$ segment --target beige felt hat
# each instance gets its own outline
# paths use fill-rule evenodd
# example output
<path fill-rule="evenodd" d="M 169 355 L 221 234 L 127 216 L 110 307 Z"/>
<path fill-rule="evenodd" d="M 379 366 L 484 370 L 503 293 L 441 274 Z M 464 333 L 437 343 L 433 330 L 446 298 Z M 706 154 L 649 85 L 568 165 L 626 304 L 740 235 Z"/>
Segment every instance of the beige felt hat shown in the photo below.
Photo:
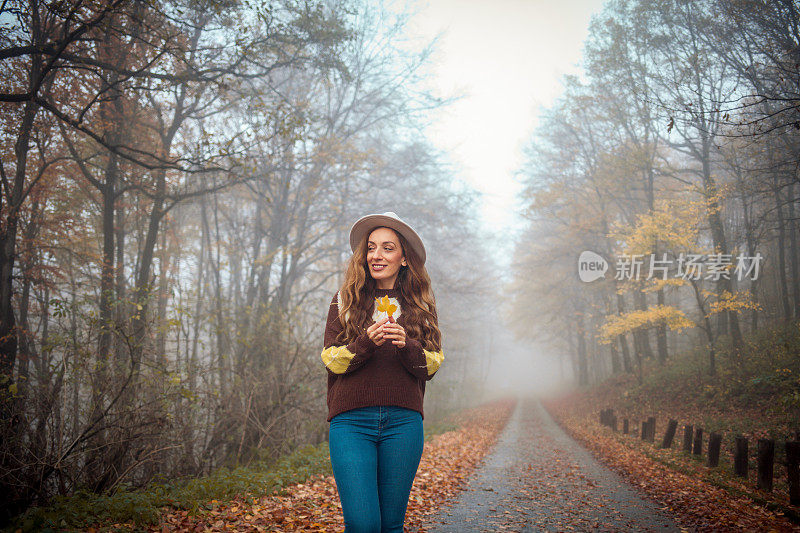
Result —
<path fill-rule="evenodd" d="M 402 235 L 420 258 L 424 265 L 426 258 L 426 253 L 422 240 L 413 228 L 399 218 L 395 212 L 386 212 L 382 214 L 372 214 L 362 217 L 355 222 L 351 228 L 349 237 L 351 248 L 354 251 L 365 234 L 371 232 L 374 228 L 382 226 L 388 227 L 396 231 Z"/>

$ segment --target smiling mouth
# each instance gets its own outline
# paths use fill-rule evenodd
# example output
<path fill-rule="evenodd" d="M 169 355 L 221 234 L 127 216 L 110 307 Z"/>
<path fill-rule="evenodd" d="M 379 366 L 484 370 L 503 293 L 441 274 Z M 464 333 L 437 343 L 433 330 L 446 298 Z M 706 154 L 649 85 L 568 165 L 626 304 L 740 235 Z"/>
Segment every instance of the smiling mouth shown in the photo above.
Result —
<path fill-rule="evenodd" d="M 373 264 L 372 266 L 373 270 L 377 270 L 378 271 L 382 270 L 387 267 L 387 265 L 377 264 Z"/>

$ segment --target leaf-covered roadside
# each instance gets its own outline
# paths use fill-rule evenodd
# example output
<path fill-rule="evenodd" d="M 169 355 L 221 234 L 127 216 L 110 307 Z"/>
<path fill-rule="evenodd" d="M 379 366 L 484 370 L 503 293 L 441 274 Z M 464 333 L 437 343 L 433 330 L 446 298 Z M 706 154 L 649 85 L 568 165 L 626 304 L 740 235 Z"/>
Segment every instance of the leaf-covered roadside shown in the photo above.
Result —
<path fill-rule="evenodd" d="M 728 483 L 728 491 L 712 482 L 714 472 L 689 458 L 680 462 L 681 452 L 674 450 L 657 450 L 651 445 L 601 426 L 597 418 L 598 398 L 589 393 L 575 392 L 543 403 L 554 418 L 572 437 L 579 441 L 606 464 L 673 514 L 684 527 L 699 531 L 800 531 L 800 526 L 794 524 L 779 512 L 774 512 L 757 503 L 741 491 L 737 491 L 734 483 Z"/>
<path fill-rule="evenodd" d="M 157 532 L 231 531 L 310 532 L 342 531 L 344 527 L 342 511 L 333 475 L 315 474 L 302 483 L 295 484 L 269 495 L 244 494 L 227 501 L 210 501 L 205 509 L 197 513 L 171 508 L 164 509 L 160 523 L 146 530 Z M 406 528 L 412 531 L 424 532 L 423 524 L 425 517 L 438 511 L 442 504 L 454 497 L 462 488 L 467 478 L 495 442 L 514 408 L 515 400 L 505 398 L 457 413 L 453 419 L 457 429 L 440 434 L 426 441 L 422 458 L 411 492 L 406 517 Z M 97 531 L 117 531 L 142 530 L 137 524 L 128 523 L 96 528 Z"/>

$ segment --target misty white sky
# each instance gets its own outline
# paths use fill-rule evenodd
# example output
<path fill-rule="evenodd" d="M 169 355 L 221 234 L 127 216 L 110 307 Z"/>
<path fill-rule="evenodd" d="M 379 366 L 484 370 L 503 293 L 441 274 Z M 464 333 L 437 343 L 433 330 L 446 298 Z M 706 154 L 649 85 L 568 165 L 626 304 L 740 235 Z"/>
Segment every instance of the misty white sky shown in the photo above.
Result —
<path fill-rule="evenodd" d="M 561 92 L 560 80 L 565 73 L 580 73 L 579 63 L 591 16 L 602 9 L 603 0 L 418 0 L 419 14 L 411 21 L 410 34 L 428 42 L 442 32 L 430 71 L 430 85 L 437 96 L 464 95 L 459 101 L 431 117 L 430 140 L 445 153 L 458 171 L 458 178 L 470 184 L 482 194 L 481 220 L 496 246 L 494 253 L 502 278 L 510 266 L 513 240 L 522 223 L 517 195 L 521 187 L 515 175 L 523 163 L 522 150 L 534 132 L 541 109 L 550 105 Z M 499 316 L 490 359 L 488 393 L 500 397 L 510 393 L 544 392 L 564 378 L 558 362 L 564 360 L 547 347 L 515 341 Z"/>
<path fill-rule="evenodd" d="M 522 150 L 535 128 L 541 106 L 549 106 L 561 90 L 560 79 L 566 73 L 576 73 L 591 15 L 600 11 L 603 0 L 419 0 L 414 5 L 420 10 L 410 25 L 411 35 L 429 41 L 441 32 L 431 71 L 430 82 L 437 96 L 465 95 L 459 101 L 433 116 L 429 137 L 436 146 L 448 154 L 452 162 L 460 171 L 458 177 L 476 188 L 483 196 L 481 215 L 487 229 L 498 243 L 497 258 L 501 266 L 508 266 L 513 235 L 520 225 L 516 196 L 520 186 L 514 175 L 523 162 Z"/>

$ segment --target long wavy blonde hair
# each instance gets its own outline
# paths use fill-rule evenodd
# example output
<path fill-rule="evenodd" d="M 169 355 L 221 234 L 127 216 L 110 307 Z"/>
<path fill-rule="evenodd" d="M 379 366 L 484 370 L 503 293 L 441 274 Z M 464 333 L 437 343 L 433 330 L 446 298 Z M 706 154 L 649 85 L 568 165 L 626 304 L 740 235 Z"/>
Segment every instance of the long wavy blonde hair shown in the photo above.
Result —
<path fill-rule="evenodd" d="M 438 326 L 438 317 L 430 278 L 420 258 L 400 233 L 392 230 L 398 238 L 408 266 L 401 266 L 395 284 L 400 290 L 399 301 L 407 337 L 418 340 L 425 350 L 441 350 L 441 333 Z M 374 310 L 376 282 L 368 273 L 367 256 L 368 237 L 377 227 L 366 233 L 349 260 L 344 282 L 340 290 L 341 304 L 339 310 L 339 319 L 344 329 L 339 335 L 338 342 L 349 343 L 354 340 L 372 324 L 372 317 Z"/>

